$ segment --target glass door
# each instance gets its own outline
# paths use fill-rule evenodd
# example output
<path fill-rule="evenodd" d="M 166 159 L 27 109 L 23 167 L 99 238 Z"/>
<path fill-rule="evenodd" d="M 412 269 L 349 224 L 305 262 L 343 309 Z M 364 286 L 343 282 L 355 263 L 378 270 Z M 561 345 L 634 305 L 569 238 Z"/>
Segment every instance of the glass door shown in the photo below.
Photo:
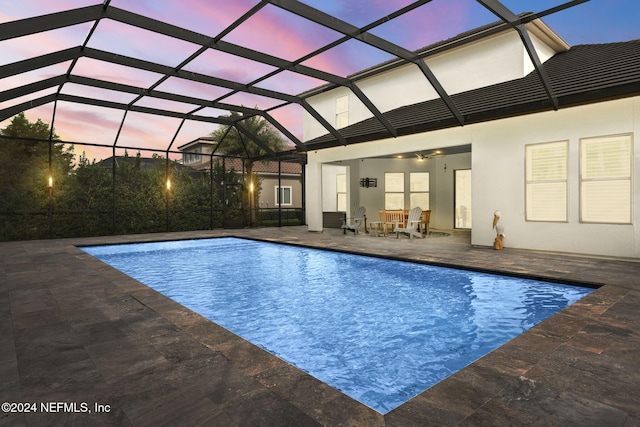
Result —
<path fill-rule="evenodd" d="M 455 228 L 466 229 L 471 229 L 472 225 L 471 185 L 471 169 L 462 169 L 460 170 L 455 170 L 455 179 L 454 183 L 455 189 Z"/>

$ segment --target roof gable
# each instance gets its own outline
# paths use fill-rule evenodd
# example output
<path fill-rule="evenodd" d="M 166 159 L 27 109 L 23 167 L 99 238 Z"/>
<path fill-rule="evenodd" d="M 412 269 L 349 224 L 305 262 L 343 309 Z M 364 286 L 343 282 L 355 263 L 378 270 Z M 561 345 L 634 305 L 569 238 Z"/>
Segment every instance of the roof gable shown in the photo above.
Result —
<path fill-rule="evenodd" d="M 565 52 L 555 55 L 543 65 L 560 108 L 624 97 L 640 95 L 640 39 L 626 42 L 591 45 L 578 45 Z M 453 95 L 452 99 L 463 114 L 467 124 L 554 109 L 537 74 L 533 72 L 522 78 Z M 405 135 L 459 125 L 440 98 L 395 109 L 384 114 L 387 120 L 398 129 L 398 135 Z M 347 143 L 363 142 L 392 136 L 374 117 L 341 129 Z M 340 145 L 332 135 L 324 135 L 306 142 L 310 149 L 317 149 Z"/>

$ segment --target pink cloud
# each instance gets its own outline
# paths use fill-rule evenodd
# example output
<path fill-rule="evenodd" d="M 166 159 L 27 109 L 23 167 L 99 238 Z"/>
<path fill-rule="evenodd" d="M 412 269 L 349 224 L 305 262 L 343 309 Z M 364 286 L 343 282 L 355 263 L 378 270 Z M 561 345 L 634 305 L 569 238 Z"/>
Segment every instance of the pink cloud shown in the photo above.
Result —
<path fill-rule="evenodd" d="M 272 107 L 280 104 L 284 102 L 280 100 L 244 92 L 239 92 L 221 100 L 222 102 L 237 106 L 245 106 L 251 108 L 256 107 L 259 109 L 264 109 Z"/>
<path fill-rule="evenodd" d="M 52 88 L 44 90 L 38 91 L 31 94 L 19 97 L 0 103 L 0 109 L 12 107 L 25 103 L 29 103 L 32 101 L 45 96 L 50 95 L 55 93 L 56 88 Z"/>
<path fill-rule="evenodd" d="M 161 150 L 166 150 L 170 143 L 180 124 L 180 119 L 175 118 L 155 116 L 143 113 L 129 112 L 127 116 L 118 140 L 117 146 L 125 146 L 145 148 L 151 148 Z"/>
<path fill-rule="evenodd" d="M 410 50 L 415 50 L 439 41 L 444 40 L 477 27 L 497 20 L 497 18 L 473 0 L 462 0 L 455 2 L 439 1 L 435 0 L 375 28 L 371 32 L 387 39 Z"/>
<path fill-rule="evenodd" d="M 170 23 L 174 25 L 184 27 L 196 32 L 210 36 L 216 36 L 229 25 L 257 4 L 258 0 L 184 0 L 179 2 L 159 1 L 152 2 L 148 1 L 112 0 L 111 5 L 161 21 Z"/>
<path fill-rule="evenodd" d="M 248 83 L 274 70 L 274 67 L 216 50 L 208 49 L 184 67 L 185 70 L 220 78 L 243 83 Z"/>
<path fill-rule="evenodd" d="M 37 107 L 25 110 L 25 115 L 29 121 L 34 122 L 40 119 L 46 123 L 50 123 L 53 112 L 53 103 L 47 104 Z M 0 122 L 0 128 L 3 128 L 10 124 L 12 117 Z"/>
<path fill-rule="evenodd" d="M 145 88 L 149 87 L 154 83 L 158 81 L 162 76 L 159 74 L 98 60 L 83 57 L 79 59 L 74 68 L 72 74 L 119 83 Z"/>
<path fill-rule="evenodd" d="M 126 104 L 132 101 L 138 95 L 121 92 L 87 86 L 71 83 L 67 83 L 62 87 L 61 93 L 75 96 L 86 97 L 95 99 L 104 100 Z"/>
<path fill-rule="evenodd" d="M 221 96 L 230 92 L 230 90 L 225 88 L 210 85 L 176 77 L 171 77 L 157 87 L 156 89 L 160 91 L 170 92 L 186 96 L 189 96 L 209 100 L 213 100 Z"/>
<path fill-rule="evenodd" d="M 256 86 L 293 95 L 295 95 L 305 91 L 322 85 L 328 82 L 290 71 L 283 71 L 257 84 Z"/>
<path fill-rule="evenodd" d="M 152 62 L 175 67 L 197 50 L 199 46 L 185 41 L 111 20 L 105 19 L 100 21 L 99 25 L 89 41 L 88 46 L 94 48 Z"/>
<path fill-rule="evenodd" d="M 151 97 L 143 97 L 143 98 L 135 102 L 134 106 L 138 106 L 182 113 L 187 113 L 193 111 L 200 106 L 193 104 L 188 104 L 174 101 Z"/>
<path fill-rule="evenodd" d="M 4 11 L 0 11 L 0 23 L 9 22 L 10 22 L 16 19 L 8 14 L 3 12 Z"/>
<path fill-rule="evenodd" d="M 69 67 L 70 61 L 51 66 L 38 69 L 28 72 L 14 75 L 0 80 L 0 91 L 18 87 L 40 81 L 52 77 L 64 75 Z M 15 99 L 0 103 L 0 108 L 5 108 L 8 106 L 18 104 L 27 100 L 31 100 L 46 93 L 54 92 L 57 88 L 53 87 L 38 94 L 32 94 L 22 98 Z"/>
<path fill-rule="evenodd" d="M 30 0 L 25 2 L 14 1 L 14 2 L 9 1 L 3 2 L 2 7 L 3 11 L 0 14 L 0 22 L 5 22 L 53 13 L 97 4 L 95 0 L 58 0 L 54 1 L 46 0 Z"/>
<path fill-rule="evenodd" d="M 328 43 L 340 37 L 340 35 L 330 30 L 271 5 L 268 5 L 225 37 L 224 40 L 238 44 L 288 60 L 295 60 Z"/>
<path fill-rule="evenodd" d="M 207 136 L 219 126 L 216 124 L 204 122 L 187 120 L 183 125 L 172 147 L 172 150 L 177 150 L 180 146 L 185 144 L 198 138 Z"/>
<path fill-rule="evenodd" d="M 393 12 L 412 3 L 412 0 L 369 0 L 365 2 L 361 2 L 349 0 L 325 1 L 327 0 L 313 0 L 305 2 L 311 6 L 320 10 L 326 13 L 331 14 L 344 21 L 358 27 L 362 27 L 388 15 Z"/>
<path fill-rule="evenodd" d="M 296 104 L 292 104 L 270 111 L 270 115 L 301 141 L 303 138 L 303 121 L 304 109 L 300 106 Z"/>
<path fill-rule="evenodd" d="M 0 42 L 0 48 L 2 53 L 0 61 L 5 64 L 19 61 L 73 47 L 79 46 L 83 43 L 90 28 L 90 24 L 82 24 L 64 28 L 43 32 L 7 40 Z"/>
<path fill-rule="evenodd" d="M 123 115 L 121 111 L 100 107 L 64 102 L 59 102 L 54 125 L 55 130 L 62 140 L 75 142 L 112 145 L 114 141 L 117 130 Z"/>
<path fill-rule="evenodd" d="M 342 76 L 346 76 L 393 58 L 393 56 L 378 49 L 357 40 L 352 39 L 345 42 L 304 62 L 302 64 L 335 74 Z"/>

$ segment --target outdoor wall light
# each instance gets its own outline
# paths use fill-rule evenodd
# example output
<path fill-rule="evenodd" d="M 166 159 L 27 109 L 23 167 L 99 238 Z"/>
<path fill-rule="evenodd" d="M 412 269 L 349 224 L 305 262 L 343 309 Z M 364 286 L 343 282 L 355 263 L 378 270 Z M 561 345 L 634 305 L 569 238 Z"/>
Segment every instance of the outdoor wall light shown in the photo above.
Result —
<path fill-rule="evenodd" d="M 368 188 L 373 187 L 377 187 L 377 178 L 360 178 L 360 187 Z"/>

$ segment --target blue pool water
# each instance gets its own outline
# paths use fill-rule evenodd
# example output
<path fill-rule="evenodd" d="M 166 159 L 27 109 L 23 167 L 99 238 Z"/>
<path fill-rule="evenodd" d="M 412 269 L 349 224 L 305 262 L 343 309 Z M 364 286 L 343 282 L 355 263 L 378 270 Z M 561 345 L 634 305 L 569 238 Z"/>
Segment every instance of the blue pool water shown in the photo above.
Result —
<path fill-rule="evenodd" d="M 237 238 L 214 239 L 89 247 L 83 250 L 264 349 L 383 414 L 391 410 L 591 292 L 593 289 L 432 266 Z"/>

